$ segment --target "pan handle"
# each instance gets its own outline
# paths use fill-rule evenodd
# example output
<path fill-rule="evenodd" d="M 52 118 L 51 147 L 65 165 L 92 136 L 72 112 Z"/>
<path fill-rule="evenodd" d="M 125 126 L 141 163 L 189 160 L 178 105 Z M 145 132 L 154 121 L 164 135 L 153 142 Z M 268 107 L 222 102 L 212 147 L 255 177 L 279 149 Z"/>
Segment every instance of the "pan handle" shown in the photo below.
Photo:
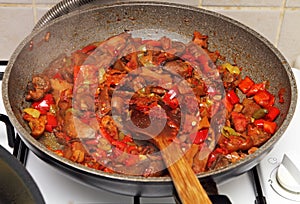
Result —
<path fill-rule="evenodd" d="M 8 145 L 13 148 L 15 143 L 15 131 L 13 126 L 11 122 L 10 121 L 8 116 L 3 114 L 0 114 L 0 121 L 4 122 L 6 126 L 6 129 L 8 141 Z"/>

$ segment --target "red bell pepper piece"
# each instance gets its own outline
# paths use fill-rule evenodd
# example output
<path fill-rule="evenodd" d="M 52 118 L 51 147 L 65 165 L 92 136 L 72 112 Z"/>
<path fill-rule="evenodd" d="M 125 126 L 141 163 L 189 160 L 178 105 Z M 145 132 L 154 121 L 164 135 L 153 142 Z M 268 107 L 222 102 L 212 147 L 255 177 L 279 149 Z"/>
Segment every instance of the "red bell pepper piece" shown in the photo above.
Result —
<path fill-rule="evenodd" d="M 104 128 L 100 128 L 99 130 L 101 135 L 106 139 L 112 144 L 113 141 L 115 141 L 112 137 Z"/>
<path fill-rule="evenodd" d="M 195 133 L 196 134 L 192 134 L 191 133 L 190 138 L 194 144 L 199 144 L 203 143 L 206 139 L 208 135 L 208 129 L 206 128 L 204 129 L 202 129 Z"/>
<path fill-rule="evenodd" d="M 135 141 L 129 136 L 125 135 L 123 139 L 122 138 L 122 142 L 127 143 L 131 143 Z"/>
<path fill-rule="evenodd" d="M 174 87 L 168 91 L 169 92 L 165 94 L 163 98 L 163 102 L 167 105 L 171 107 L 172 109 L 176 109 L 179 105 L 178 101 L 176 97 L 178 95 L 178 91 L 176 87 Z"/>
<path fill-rule="evenodd" d="M 47 120 L 47 122 L 45 128 L 48 132 L 52 132 L 53 130 L 53 128 L 57 127 L 58 124 L 56 116 L 53 114 L 48 112 L 46 116 Z"/>
<path fill-rule="evenodd" d="M 92 44 L 88 45 L 85 47 L 81 49 L 82 54 L 83 53 L 87 53 L 96 49 L 98 47 L 95 45 Z"/>
<path fill-rule="evenodd" d="M 260 83 L 256 84 L 255 84 L 251 86 L 251 87 L 246 94 L 247 97 L 249 97 L 253 96 L 261 90 L 265 90 L 266 86 L 265 82 Z"/>
<path fill-rule="evenodd" d="M 231 90 L 227 92 L 227 96 L 232 105 L 234 105 L 240 102 L 240 100 L 238 96 L 235 92 L 234 90 Z"/>
<path fill-rule="evenodd" d="M 58 79 L 62 80 L 63 79 L 62 75 L 58 72 L 53 76 L 54 79 Z"/>
<path fill-rule="evenodd" d="M 259 120 L 255 120 L 254 123 L 257 127 L 262 128 L 263 128 L 263 125 L 265 120 L 261 119 L 257 119 Z"/>
<path fill-rule="evenodd" d="M 270 105 L 267 109 L 268 113 L 265 115 L 265 119 L 269 121 L 274 121 L 280 113 L 280 111 L 277 107 L 271 106 Z"/>
<path fill-rule="evenodd" d="M 263 119 L 259 119 L 259 120 L 254 121 L 254 123 L 257 127 L 262 128 L 263 128 L 264 131 L 271 134 L 274 134 L 276 130 L 277 126 L 276 122 L 268 121 Z"/>
<path fill-rule="evenodd" d="M 215 160 L 216 162 L 216 160 L 219 154 L 220 156 L 220 154 L 224 155 L 228 154 L 228 150 L 224 149 L 219 147 L 220 148 L 216 148 L 209 156 L 207 163 L 207 167 L 211 167 L 211 165 L 212 165 Z"/>
<path fill-rule="evenodd" d="M 232 112 L 234 106 L 233 105 L 230 101 L 230 100 L 228 96 L 226 96 L 224 102 L 225 107 L 228 112 Z"/>
<path fill-rule="evenodd" d="M 32 107 L 40 111 L 40 113 L 45 115 L 50 109 L 50 105 L 55 103 L 52 94 L 46 94 L 43 99 L 40 100 L 32 103 Z"/>
<path fill-rule="evenodd" d="M 267 133 L 274 134 L 276 130 L 277 126 L 278 125 L 274 122 L 269 121 L 265 121 L 264 124 L 263 128 Z"/>
<path fill-rule="evenodd" d="M 239 89 L 245 94 L 248 92 L 255 83 L 250 77 L 246 76 L 238 85 Z"/>
<path fill-rule="evenodd" d="M 266 108 L 270 106 L 274 105 L 275 99 L 275 97 L 270 93 L 266 90 L 259 90 L 254 96 L 253 98 L 257 104 L 261 105 L 262 107 Z"/>
<path fill-rule="evenodd" d="M 217 157 L 219 154 L 214 152 L 212 152 L 209 156 L 208 161 L 207 159 L 207 164 L 206 164 L 209 169 L 215 161 L 216 161 Z"/>
<path fill-rule="evenodd" d="M 126 152 L 130 154 L 133 152 L 131 151 L 136 151 L 137 150 L 137 146 L 133 145 L 128 145 L 126 148 Z"/>
<path fill-rule="evenodd" d="M 74 82 L 75 82 L 78 76 L 78 74 L 81 68 L 81 66 L 77 65 L 76 64 L 73 68 L 73 74 Z"/>
<path fill-rule="evenodd" d="M 116 140 L 112 142 L 113 143 L 111 144 L 115 146 L 122 151 L 124 151 L 125 147 L 126 149 L 127 144 L 123 142 L 119 141 L 116 141 Z"/>

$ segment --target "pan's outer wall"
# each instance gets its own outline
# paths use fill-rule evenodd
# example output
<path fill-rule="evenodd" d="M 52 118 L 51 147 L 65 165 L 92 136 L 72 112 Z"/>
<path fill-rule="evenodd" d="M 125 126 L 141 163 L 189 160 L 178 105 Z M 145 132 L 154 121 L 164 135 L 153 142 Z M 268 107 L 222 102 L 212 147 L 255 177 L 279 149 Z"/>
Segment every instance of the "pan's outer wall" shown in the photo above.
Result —
<path fill-rule="evenodd" d="M 40 191 L 39 191 L 38 187 L 31 176 L 27 171 L 25 167 L 12 155 L 5 149 L 0 145 L 0 203 L 21 203 L 32 204 L 36 203 L 43 204 L 45 203 Z"/>
<path fill-rule="evenodd" d="M 243 161 L 219 170 L 198 175 L 201 178 L 212 176 L 219 180 L 245 172 L 256 164 L 268 153 L 285 130 L 291 119 L 296 105 L 296 84 L 290 66 L 274 46 L 254 31 L 233 20 L 216 13 L 196 8 L 173 4 L 149 3 L 127 3 L 110 6 L 97 7 L 82 11 L 82 10 L 75 11 L 70 14 L 57 18 L 42 28 L 30 34 L 18 47 L 11 58 L 3 79 L 3 98 L 8 115 L 24 141 L 36 154 L 48 162 L 59 166 L 60 169 L 89 184 L 116 192 L 131 195 L 158 196 L 165 196 L 172 195 L 172 187 L 170 178 L 144 178 L 115 175 L 110 175 L 88 169 L 59 157 L 54 154 L 30 136 L 27 125 L 22 118 L 22 110 L 25 104 L 23 91 L 34 73 L 38 73 L 48 66 L 51 61 L 63 53 L 69 54 L 74 51 L 89 43 L 103 40 L 113 35 L 126 31 L 133 33 L 133 37 L 158 38 L 164 35 L 173 39 L 187 42 L 191 40 L 195 29 L 209 36 L 209 45 L 211 50 L 217 49 L 230 62 L 235 63 L 243 68 L 243 76 L 247 75 L 259 82 L 265 80 L 269 80 L 272 94 L 277 95 L 279 88 L 285 88 L 285 104 L 275 104 L 281 108 L 281 115 L 277 120 L 280 127 L 275 136 L 255 153 Z M 157 185 L 163 187 L 161 191 L 155 190 Z M 47 33 L 50 33 L 50 38 L 46 40 Z M 143 188 L 139 187 L 145 184 Z"/>

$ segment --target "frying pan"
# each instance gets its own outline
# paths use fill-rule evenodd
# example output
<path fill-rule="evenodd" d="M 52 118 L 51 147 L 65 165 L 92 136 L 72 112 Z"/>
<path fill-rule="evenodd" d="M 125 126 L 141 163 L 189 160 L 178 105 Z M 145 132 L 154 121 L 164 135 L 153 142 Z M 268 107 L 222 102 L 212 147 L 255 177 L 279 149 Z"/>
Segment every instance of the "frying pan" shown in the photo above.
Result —
<path fill-rule="evenodd" d="M 0 203 L 45 203 L 41 193 L 33 179 L 22 164 L 12 155 L 5 149 L 1 145 L 0 148 Z"/>
<path fill-rule="evenodd" d="M 35 154 L 46 162 L 54 166 L 62 172 L 80 182 L 117 193 L 136 196 L 154 197 L 169 196 L 173 194 L 172 180 L 168 177 L 161 177 L 149 178 L 106 173 L 85 167 L 58 156 L 32 137 L 27 124 L 22 120 L 22 109 L 28 105 L 24 98 L 24 91 L 33 74 L 38 73 L 45 69 L 51 61 L 63 53 L 68 54 L 92 42 L 104 40 L 111 36 L 126 31 L 132 33 L 133 37 L 152 38 L 156 39 L 163 36 L 167 36 L 172 39 L 188 43 L 192 37 L 193 31 L 197 30 L 209 36 L 209 49 L 218 50 L 230 63 L 235 63 L 243 68 L 243 76 L 247 75 L 256 81 L 270 80 L 270 92 L 277 96 L 279 89 L 284 89 L 284 104 L 276 101 L 275 105 L 280 108 L 281 114 L 277 119 L 278 129 L 272 138 L 251 155 L 235 163 L 219 169 L 203 173 L 197 175 L 200 180 L 211 178 L 218 182 L 243 173 L 256 165 L 274 146 L 286 129 L 293 115 L 296 104 L 297 92 L 295 80 L 290 66 L 280 52 L 266 39 L 250 28 L 234 20 L 217 13 L 198 8 L 175 4 L 152 2 L 123 2 L 108 5 L 96 4 L 89 7 L 79 9 L 57 18 L 43 26 L 34 30 L 17 48 L 11 57 L 3 78 L 3 86 L 2 90 L 4 103 L 8 116 L 25 143 Z"/>
<path fill-rule="evenodd" d="M 38 203 L 45 203 L 40 191 L 35 182 L 24 166 L 11 154 L 7 150 L 0 146 L 0 203 L 26 203 L 31 204 Z"/>

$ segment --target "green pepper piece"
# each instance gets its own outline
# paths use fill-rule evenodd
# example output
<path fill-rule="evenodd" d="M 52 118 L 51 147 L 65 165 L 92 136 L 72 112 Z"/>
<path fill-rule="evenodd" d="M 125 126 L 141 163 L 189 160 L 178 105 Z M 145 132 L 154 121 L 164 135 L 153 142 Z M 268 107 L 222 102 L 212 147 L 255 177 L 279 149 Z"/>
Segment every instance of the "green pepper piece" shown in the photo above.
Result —
<path fill-rule="evenodd" d="M 239 75 L 240 74 L 240 70 L 238 66 L 234 66 L 228 63 L 225 63 L 221 65 L 228 70 L 231 74 L 235 74 Z"/>
<path fill-rule="evenodd" d="M 236 132 L 233 128 L 226 126 L 224 126 L 221 131 L 221 132 L 225 137 L 234 136 L 240 136 L 240 133 Z"/>
<path fill-rule="evenodd" d="M 255 119 L 260 119 L 264 117 L 268 112 L 268 110 L 263 108 L 262 108 L 258 110 L 253 113 L 252 117 Z"/>

